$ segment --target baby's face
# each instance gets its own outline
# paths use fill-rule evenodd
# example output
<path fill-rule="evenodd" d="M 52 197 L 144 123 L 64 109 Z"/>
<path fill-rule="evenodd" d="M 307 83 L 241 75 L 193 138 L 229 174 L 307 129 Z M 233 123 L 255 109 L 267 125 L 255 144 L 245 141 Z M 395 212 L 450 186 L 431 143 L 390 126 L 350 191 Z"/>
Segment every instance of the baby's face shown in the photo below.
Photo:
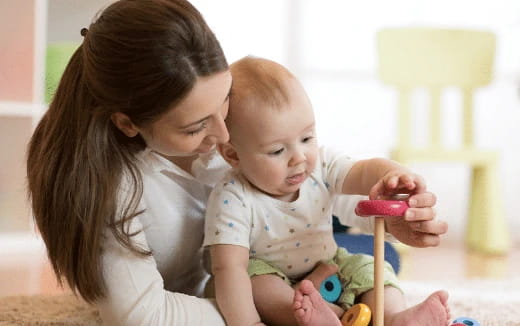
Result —
<path fill-rule="evenodd" d="M 243 175 L 258 189 L 280 200 L 290 201 L 295 199 L 301 185 L 314 170 L 318 151 L 315 130 L 315 121 L 312 107 L 302 87 L 293 90 L 288 104 L 281 108 L 260 108 L 256 110 L 252 110 L 241 116 L 233 130 L 232 141 L 239 159 L 239 168 Z"/>

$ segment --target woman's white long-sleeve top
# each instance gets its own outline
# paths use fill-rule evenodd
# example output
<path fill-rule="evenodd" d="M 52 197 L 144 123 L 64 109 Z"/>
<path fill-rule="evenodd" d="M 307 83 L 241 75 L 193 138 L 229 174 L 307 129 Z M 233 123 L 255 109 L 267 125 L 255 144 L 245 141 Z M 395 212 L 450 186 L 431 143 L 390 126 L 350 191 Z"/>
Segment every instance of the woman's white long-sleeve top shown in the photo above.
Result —
<path fill-rule="evenodd" d="M 137 256 L 119 244 L 111 233 L 107 231 L 102 256 L 103 274 L 107 288 L 107 296 L 96 303 L 105 325 L 125 325 L 220 326 L 225 324 L 216 307 L 214 300 L 199 298 L 208 275 L 202 266 L 202 257 L 201 246 L 203 237 L 204 219 L 207 198 L 214 184 L 229 168 L 219 155 L 214 152 L 202 156 L 193 163 L 191 175 L 156 153 L 146 150 L 140 157 L 140 164 L 144 187 L 140 207 L 146 211 L 134 218 L 129 226 L 131 231 L 143 230 L 131 239 L 143 249 L 152 250 L 152 256 L 147 257 Z M 124 191 L 119 201 L 124 202 L 130 191 Z"/>

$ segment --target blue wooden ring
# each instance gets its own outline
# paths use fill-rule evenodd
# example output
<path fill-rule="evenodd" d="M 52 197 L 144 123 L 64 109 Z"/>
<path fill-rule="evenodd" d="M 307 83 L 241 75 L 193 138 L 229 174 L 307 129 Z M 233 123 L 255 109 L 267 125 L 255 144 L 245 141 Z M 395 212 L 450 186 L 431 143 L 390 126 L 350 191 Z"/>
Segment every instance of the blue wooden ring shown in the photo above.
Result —
<path fill-rule="evenodd" d="M 480 326 L 480 323 L 474 319 L 467 317 L 459 317 L 453 321 L 451 325 L 460 324 L 470 326 Z"/>
<path fill-rule="evenodd" d="M 320 293 L 324 300 L 328 302 L 332 303 L 336 302 L 339 298 L 341 294 L 342 290 L 342 286 L 338 276 L 335 274 L 329 277 L 322 282 L 320 288 Z"/>

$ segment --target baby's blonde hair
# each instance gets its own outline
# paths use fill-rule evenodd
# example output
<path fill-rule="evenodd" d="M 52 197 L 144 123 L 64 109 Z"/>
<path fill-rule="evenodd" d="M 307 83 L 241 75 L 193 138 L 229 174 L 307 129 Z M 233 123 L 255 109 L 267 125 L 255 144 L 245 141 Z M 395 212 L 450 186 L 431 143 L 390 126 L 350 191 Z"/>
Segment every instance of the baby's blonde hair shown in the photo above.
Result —
<path fill-rule="evenodd" d="M 238 110 L 255 110 L 261 108 L 276 109 L 280 109 L 286 106 L 289 101 L 289 96 L 290 80 L 296 80 L 293 74 L 285 67 L 273 61 L 259 57 L 247 56 L 235 62 L 229 67 L 233 78 L 233 82 L 230 95 L 230 107 L 227 121 L 230 122 L 234 112 Z"/>

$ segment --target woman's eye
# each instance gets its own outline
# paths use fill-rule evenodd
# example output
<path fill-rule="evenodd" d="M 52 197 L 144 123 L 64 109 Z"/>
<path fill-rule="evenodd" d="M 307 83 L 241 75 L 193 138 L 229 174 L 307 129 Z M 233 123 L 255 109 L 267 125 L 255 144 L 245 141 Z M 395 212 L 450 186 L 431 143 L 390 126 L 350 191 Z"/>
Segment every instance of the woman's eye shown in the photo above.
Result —
<path fill-rule="evenodd" d="M 282 148 L 280 149 L 275 151 L 269 152 L 269 155 L 273 155 L 274 156 L 279 155 L 285 150 Z"/>
<path fill-rule="evenodd" d="M 206 122 L 202 122 L 204 123 L 201 123 L 200 127 L 195 130 L 185 132 L 189 135 L 192 136 L 194 136 L 198 134 L 202 131 L 207 127 L 207 123 Z"/>

